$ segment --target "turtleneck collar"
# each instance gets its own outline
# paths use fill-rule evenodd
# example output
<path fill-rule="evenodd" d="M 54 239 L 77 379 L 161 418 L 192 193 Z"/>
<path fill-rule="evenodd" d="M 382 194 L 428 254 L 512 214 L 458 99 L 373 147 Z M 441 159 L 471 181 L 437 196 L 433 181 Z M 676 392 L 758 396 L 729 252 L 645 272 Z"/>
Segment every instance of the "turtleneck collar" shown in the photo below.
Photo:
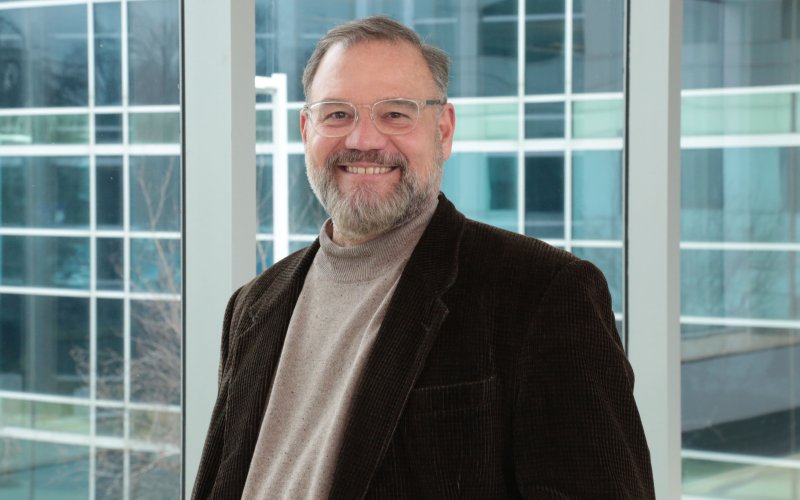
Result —
<path fill-rule="evenodd" d="M 332 221 L 328 218 L 322 226 L 319 237 L 320 249 L 315 258 L 314 264 L 321 272 L 320 276 L 327 280 L 339 282 L 353 282 L 370 281 L 385 274 L 392 269 L 408 260 L 434 213 L 438 204 L 438 196 L 428 201 L 419 214 L 406 223 L 363 243 L 352 246 L 342 247 L 333 242 L 330 235 Z"/>

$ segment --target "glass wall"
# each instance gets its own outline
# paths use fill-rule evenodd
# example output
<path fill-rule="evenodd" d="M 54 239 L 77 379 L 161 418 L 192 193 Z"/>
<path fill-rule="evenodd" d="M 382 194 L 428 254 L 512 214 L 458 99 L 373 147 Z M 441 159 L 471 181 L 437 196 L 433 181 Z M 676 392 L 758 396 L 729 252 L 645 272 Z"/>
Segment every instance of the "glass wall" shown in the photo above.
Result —
<path fill-rule="evenodd" d="M 800 92 L 800 4 L 799 0 L 719 1 L 684 0 L 684 30 L 682 121 L 681 286 L 683 479 L 684 493 L 697 498 L 740 499 L 800 499 L 800 208 L 800 131 L 798 127 L 798 96 Z"/>
<path fill-rule="evenodd" d="M 463 2 L 454 0 L 382 2 L 256 0 L 256 73 L 265 77 L 275 72 L 287 73 L 289 105 L 288 234 L 275 234 L 271 220 L 273 162 L 270 124 L 272 107 L 268 101 L 257 103 L 258 154 L 259 270 L 282 256 L 273 254 L 273 241 L 286 239 L 290 251 L 307 246 L 316 236 L 326 216 L 306 182 L 298 115 L 304 98 L 300 83 L 302 70 L 317 40 L 330 28 L 348 20 L 374 14 L 387 14 L 414 28 L 430 42 L 446 50 L 453 61 L 448 98 L 455 104 L 457 119 L 454 153 L 446 164 L 442 191 L 469 217 L 518 233 L 538 237 L 595 262 L 605 273 L 612 290 L 615 311 L 621 319 L 622 293 L 622 180 L 624 0 L 548 0 Z"/>
<path fill-rule="evenodd" d="M 180 446 L 181 336 L 179 82 L 179 4 L 177 0 L 31 2 L 0 3 L 0 499 L 179 498 L 180 481 Z"/>

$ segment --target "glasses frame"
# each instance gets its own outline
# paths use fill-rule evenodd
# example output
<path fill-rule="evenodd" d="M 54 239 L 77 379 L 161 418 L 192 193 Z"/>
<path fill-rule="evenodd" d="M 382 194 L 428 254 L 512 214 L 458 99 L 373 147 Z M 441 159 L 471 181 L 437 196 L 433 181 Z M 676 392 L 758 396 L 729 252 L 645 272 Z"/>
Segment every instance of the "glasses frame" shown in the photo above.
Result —
<path fill-rule="evenodd" d="M 326 100 L 307 103 L 302 107 L 301 112 L 306 114 L 310 123 L 316 132 L 320 135 L 327 138 L 338 138 L 346 136 L 352 132 L 356 127 L 359 121 L 361 115 L 359 108 L 364 107 L 368 107 L 370 119 L 377 130 L 382 134 L 394 136 L 405 135 L 413 131 L 419 122 L 419 118 L 423 110 L 428 106 L 443 105 L 447 104 L 447 98 L 439 99 L 414 99 L 399 97 L 393 98 L 383 99 L 376 101 L 371 104 L 356 104 L 348 101 L 340 100 Z M 374 113 L 374 107 L 384 102 L 401 101 L 415 104 L 417 108 L 417 112 L 415 121 L 412 127 L 405 131 L 399 132 L 384 131 L 375 120 Z M 350 127 L 341 129 L 342 133 L 332 134 L 322 132 L 317 126 L 312 114 L 312 109 L 324 104 L 343 104 L 351 106 L 355 111 L 355 117 Z"/>

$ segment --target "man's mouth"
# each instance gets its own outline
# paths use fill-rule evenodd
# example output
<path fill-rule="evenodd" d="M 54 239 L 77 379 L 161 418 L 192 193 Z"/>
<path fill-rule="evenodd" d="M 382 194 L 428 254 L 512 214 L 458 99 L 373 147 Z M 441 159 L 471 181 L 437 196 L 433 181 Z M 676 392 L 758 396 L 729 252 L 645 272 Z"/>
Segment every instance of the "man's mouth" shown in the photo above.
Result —
<path fill-rule="evenodd" d="M 347 173 L 356 174 L 364 174 L 368 175 L 385 174 L 390 172 L 398 167 L 362 167 L 347 165 L 343 165 L 342 167 Z"/>

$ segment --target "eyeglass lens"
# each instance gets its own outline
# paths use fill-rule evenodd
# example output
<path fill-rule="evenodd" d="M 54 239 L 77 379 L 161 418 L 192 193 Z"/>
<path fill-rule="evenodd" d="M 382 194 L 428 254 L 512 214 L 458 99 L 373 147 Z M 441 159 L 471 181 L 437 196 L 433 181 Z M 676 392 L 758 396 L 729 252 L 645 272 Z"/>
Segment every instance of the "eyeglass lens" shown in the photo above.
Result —
<path fill-rule="evenodd" d="M 414 101 L 406 99 L 392 99 L 377 102 L 371 106 L 371 117 L 376 127 L 380 132 L 391 135 L 397 135 L 407 133 L 415 127 L 419 116 L 419 105 Z M 312 105 L 309 109 L 315 129 L 322 135 L 332 137 L 347 135 L 354 127 L 357 115 L 357 107 L 351 103 L 343 102 L 323 102 Z"/>

